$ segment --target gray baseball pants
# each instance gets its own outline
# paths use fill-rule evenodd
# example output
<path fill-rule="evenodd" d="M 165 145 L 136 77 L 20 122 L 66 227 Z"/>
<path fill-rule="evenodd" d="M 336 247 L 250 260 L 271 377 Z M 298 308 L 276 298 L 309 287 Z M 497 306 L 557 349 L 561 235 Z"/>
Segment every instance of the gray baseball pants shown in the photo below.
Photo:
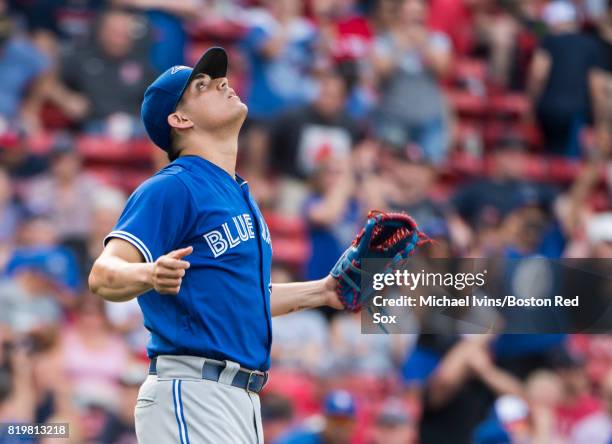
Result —
<path fill-rule="evenodd" d="M 158 356 L 157 361 L 157 375 L 149 375 L 140 388 L 135 409 L 136 436 L 140 444 L 264 444 L 259 395 L 231 385 L 231 381 L 239 364 L 229 361 L 218 382 L 201 379 L 202 369 L 205 358 L 190 356 Z"/>

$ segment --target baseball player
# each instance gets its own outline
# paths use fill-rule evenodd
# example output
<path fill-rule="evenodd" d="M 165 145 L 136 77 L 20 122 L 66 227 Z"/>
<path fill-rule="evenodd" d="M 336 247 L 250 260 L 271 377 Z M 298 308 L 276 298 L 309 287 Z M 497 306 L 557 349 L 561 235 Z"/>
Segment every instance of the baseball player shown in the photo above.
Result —
<path fill-rule="evenodd" d="M 223 48 L 210 48 L 193 67 L 174 66 L 159 76 L 146 91 L 141 109 L 142 121 L 151 140 L 168 154 L 171 163 L 140 185 L 129 199 L 114 229 L 105 239 L 105 248 L 91 270 L 88 284 L 94 293 L 109 301 L 125 301 L 137 297 L 151 336 L 147 352 L 151 360 L 149 375 L 140 390 L 135 411 L 137 438 L 142 444 L 263 443 L 263 437 L 258 394 L 265 384 L 270 363 L 271 317 L 302 309 L 326 305 L 339 309 L 343 307 L 336 294 L 336 280 L 330 276 L 318 281 L 273 285 L 270 281 L 272 250 L 269 230 L 256 203 L 250 196 L 248 183 L 235 173 L 239 131 L 247 115 L 247 108 L 228 83 L 226 76 L 228 60 Z"/>

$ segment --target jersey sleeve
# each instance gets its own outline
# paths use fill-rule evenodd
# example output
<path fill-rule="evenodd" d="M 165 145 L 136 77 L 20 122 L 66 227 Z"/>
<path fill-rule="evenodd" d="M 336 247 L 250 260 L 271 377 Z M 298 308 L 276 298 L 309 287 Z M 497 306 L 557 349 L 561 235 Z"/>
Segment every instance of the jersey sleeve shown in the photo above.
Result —
<path fill-rule="evenodd" d="M 122 213 L 112 232 L 108 234 L 104 240 L 104 246 L 113 238 L 120 238 L 132 244 L 141 254 L 146 262 L 154 262 L 158 257 L 182 246 L 182 242 L 189 237 L 191 225 L 195 218 L 195 214 L 191 196 L 183 182 L 174 175 L 157 175 L 147 180 L 130 196 Z"/>

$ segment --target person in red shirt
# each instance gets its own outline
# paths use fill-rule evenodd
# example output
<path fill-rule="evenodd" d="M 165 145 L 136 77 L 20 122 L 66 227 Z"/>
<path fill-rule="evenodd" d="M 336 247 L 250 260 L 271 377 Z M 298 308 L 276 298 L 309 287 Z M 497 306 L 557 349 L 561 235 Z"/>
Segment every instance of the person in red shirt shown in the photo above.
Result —
<path fill-rule="evenodd" d="M 332 61 L 337 63 L 357 60 L 366 56 L 370 49 L 373 37 L 373 32 L 370 24 L 366 18 L 358 12 L 355 0 L 346 0 L 331 2 L 324 0 L 312 0 L 312 11 L 313 19 L 319 28 L 322 37 L 322 49 Z"/>

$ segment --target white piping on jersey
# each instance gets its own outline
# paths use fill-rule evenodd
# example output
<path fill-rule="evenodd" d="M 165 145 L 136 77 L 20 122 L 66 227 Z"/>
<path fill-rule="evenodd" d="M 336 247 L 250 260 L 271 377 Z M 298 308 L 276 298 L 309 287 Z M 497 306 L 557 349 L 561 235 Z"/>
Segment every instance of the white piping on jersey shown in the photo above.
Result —
<path fill-rule="evenodd" d="M 153 259 L 149 250 L 144 243 L 144 242 L 134 235 L 128 232 L 120 230 L 116 230 L 118 231 L 113 231 L 107 235 L 105 239 L 107 239 L 111 237 L 115 237 L 123 239 L 129 242 L 137 248 L 143 256 L 146 262 L 153 263 Z"/>

